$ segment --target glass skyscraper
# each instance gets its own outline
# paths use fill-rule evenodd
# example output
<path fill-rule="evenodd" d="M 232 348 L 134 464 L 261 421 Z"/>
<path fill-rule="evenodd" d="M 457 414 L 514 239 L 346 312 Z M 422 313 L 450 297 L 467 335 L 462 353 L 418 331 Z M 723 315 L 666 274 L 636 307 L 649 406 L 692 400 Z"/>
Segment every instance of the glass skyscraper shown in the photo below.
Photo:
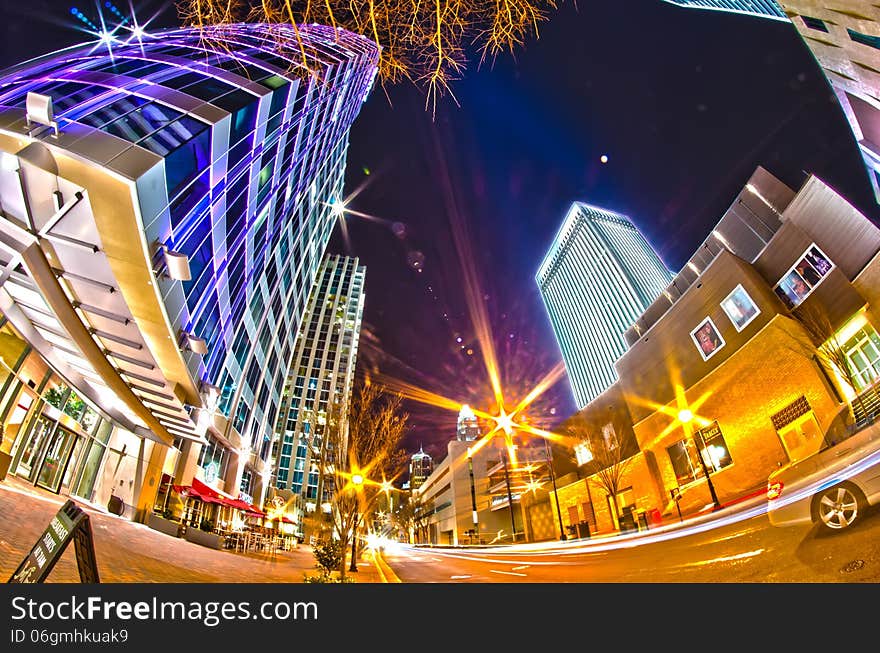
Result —
<path fill-rule="evenodd" d="M 345 418 L 354 377 L 359 336 L 365 299 L 364 287 L 366 268 L 355 258 L 332 255 L 324 260 L 313 288 L 297 338 L 276 430 L 274 488 L 300 496 L 299 507 L 309 510 L 333 499 L 332 476 L 320 473 L 332 468 L 340 451 L 330 451 L 326 430 L 331 419 L 343 437 L 339 440 L 344 455 L 347 424 Z"/>
<path fill-rule="evenodd" d="M 86 400 L 119 427 L 148 442 L 138 509 L 150 509 L 162 471 L 174 475 L 176 483 L 187 483 L 194 475 L 234 497 L 240 492 L 260 502 L 270 472 L 266 463 L 294 341 L 311 287 L 335 222 L 342 193 L 349 129 L 372 86 L 379 56 L 377 45 L 364 37 L 320 25 L 237 24 L 218 27 L 171 29 L 129 39 L 85 44 L 33 59 L 0 75 L 0 200 L 3 208 L 0 253 L 0 310 L 30 344 Z M 176 465 L 166 462 L 167 451 L 176 451 Z"/>
<path fill-rule="evenodd" d="M 578 408 L 582 408 L 617 380 L 614 364 L 627 349 L 623 334 L 672 281 L 672 275 L 636 227 L 623 215 L 579 202 L 574 202 L 535 276 L 562 355 Z"/>
<path fill-rule="evenodd" d="M 778 3 L 773 0 L 663 0 L 681 6 L 754 15 L 788 21 L 787 16 Z"/>

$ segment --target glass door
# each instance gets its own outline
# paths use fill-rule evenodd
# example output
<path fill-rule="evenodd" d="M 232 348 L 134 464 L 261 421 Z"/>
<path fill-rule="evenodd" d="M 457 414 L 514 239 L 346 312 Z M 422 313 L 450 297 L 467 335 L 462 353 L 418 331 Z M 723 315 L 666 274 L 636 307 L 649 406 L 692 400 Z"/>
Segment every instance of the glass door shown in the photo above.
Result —
<path fill-rule="evenodd" d="M 80 435 L 75 435 L 76 440 L 73 446 L 72 452 L 68 460 L 61 485 L 61 489 L 69 494 L 72 487 L 74 487 L 74 480 L 77 476 L 81 466 L 80 464 L 88 439 L 87 437 Z"/>
<path fill-rule="evenodd" d="M 39 486 L 54 492 L 58 492 L 67 461 L 70 456 L 75 437 L 74 433 L 62 427 L 58 426 L 52 438 L 42 462 L 36 484 Z"/>
<path fill-rule="evenodd" d="M 41 455 L 56 425 L 55 421 L 43 416 L 36 418 L 14 473 L 33 482 Z"/>

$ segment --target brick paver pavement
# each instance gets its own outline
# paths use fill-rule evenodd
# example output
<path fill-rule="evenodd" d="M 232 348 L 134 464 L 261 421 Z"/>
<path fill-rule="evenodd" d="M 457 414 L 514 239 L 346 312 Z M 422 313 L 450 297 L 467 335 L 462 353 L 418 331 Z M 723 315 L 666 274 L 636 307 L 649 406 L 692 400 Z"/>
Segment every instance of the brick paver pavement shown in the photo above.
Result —
<path fill-rule="evenodd" d="M 145 526 L 77 502 L 90 515 L 100 580 L 107 583 L 303 583 L 305 574 L 316 573 L 311 548 L 303 544 L 292 551 L 278 551 L 276 555 L 215 550 L 158 532 Z M 16 478 L 9 476 L 0 483 L 0 583 L 9 578 L 66 499 L 27 484 Z M 74 547 L 71 543 L 45 581 L 49 583 L 79 583 Z M 351 575 L 360 583 L 384 582 L 378 570 L 366 557 L 358 562 L 359 571 Z"/>

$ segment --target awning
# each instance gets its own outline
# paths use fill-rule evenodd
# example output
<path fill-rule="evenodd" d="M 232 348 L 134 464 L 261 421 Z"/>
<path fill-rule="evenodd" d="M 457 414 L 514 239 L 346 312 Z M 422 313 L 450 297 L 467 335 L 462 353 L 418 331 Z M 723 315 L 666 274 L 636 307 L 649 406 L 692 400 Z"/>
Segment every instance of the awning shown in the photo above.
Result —
<path fill-rule="evenodd" d="M 209 494 L 204 494 L 195 487 L 191 486 L 173 485 L 173 490 L 185 498 L 193 498 L 208 503 L 214 503 L 221 504 L 222 502 L 218 497 L 212 496 Z"/>
<path fill-rule="evenodd" d="M 234 508 L 246 511 L 252 511 L 252 506 L 246 502 L 240 499 L 232 499 L 227 501 L 227 505 L 229 505 Z"/>

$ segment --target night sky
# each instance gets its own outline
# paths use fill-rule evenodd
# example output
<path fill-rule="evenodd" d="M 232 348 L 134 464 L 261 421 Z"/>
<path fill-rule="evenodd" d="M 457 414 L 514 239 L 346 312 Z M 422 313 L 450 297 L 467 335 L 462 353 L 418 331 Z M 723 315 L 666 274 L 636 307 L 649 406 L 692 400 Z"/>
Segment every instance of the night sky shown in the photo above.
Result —
<path fill-rule="evenodd" d="M 792 26 L 780 22 L 684 9 L 654 0 L 579 0 L 577 6 L 567 1 L 540 30 L 540 38 L 480 69 L 474 65 L 452 88 L 458 103 L 446 96 L 433 116 L 421 90 L 409 85 L 374 89 L 351 130 L 346 193 L 360 189 L 349 208 L 374 218 L 346 217 L 346 236 L 337 228 L 329 251 L 358 257 L 367 266 L 366 303 L 358 367 L 361 372 L 379 372 L 483 409 L 490 409 L 491 390 L 466 306 L 461 257 L 453 242 L 453 229 L 467 234 L 468 252 L 494 335 L 506 398 L 513 404 L 561 359 L 533 277 L 572 200 L 583 201 L 629 215 L 673 272 L 679 270 L 760 164 L 795 189 L 813 172 L 879 225 L 880 219 L 852 134 L 824 76 Z M 0 67 L 84 40 L 68 10 L 77 2 L 1 0 L 8 36 L 0 45 Z M 409 450 L 423 448 L 440 459 L 454 433 L 455 413 L 410 403 Z M 576 408 L 564 376 L 536 405 L 531 417 L 550 426 Z M 164 7 L 156 2 L 136 5 L 139 20 Z M 167 8 L 153 26 L 175 26 L 174 8 Z"/>

